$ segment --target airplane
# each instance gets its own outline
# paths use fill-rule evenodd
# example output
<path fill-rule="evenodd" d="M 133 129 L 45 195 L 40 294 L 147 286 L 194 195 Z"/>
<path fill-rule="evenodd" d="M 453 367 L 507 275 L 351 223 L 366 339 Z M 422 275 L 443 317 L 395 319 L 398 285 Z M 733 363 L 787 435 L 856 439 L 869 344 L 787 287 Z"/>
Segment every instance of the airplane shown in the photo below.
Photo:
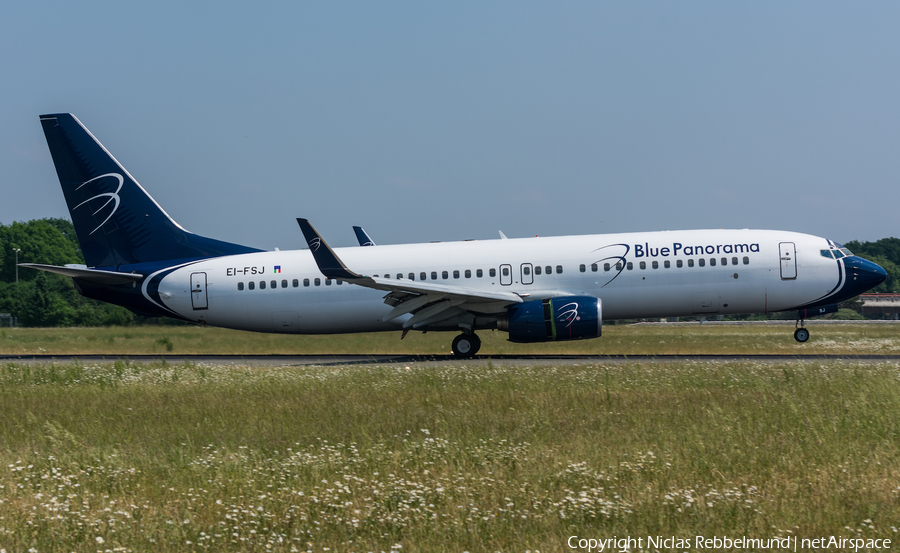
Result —
<path fill-rule="evenodd" d="M 331 248 L 307 219 L 297 219 L 309 249 L 292 251 L 266 251 L 195 235 L 177 224 L 88 130 L 70 113 L 39 116 L 86 263 L 61 267 L 23 262 L 21 266 L 68 275 L 81 295 L 125 307 L 140 315 L 170 317 L 198 324 L 269 333 L 322 334 L 386 331 L 459 331 L 452 343 L 453 354 L 464 359 L 478 353 L 481 343 L 476 331 L 496 329 L 507 332 L 509 341 L 520 343 L 575 340 L 601 337 L 603 321 L 620 319 L 705 316 L 796 311 L 795 340 L 807 342 L 806 318 L 837 311 L 837 305 L 885 281 L 885 270 L 829 239 L 795 232 L 767 230 L 694 230 L 522 238 L 467 241 Z"/>

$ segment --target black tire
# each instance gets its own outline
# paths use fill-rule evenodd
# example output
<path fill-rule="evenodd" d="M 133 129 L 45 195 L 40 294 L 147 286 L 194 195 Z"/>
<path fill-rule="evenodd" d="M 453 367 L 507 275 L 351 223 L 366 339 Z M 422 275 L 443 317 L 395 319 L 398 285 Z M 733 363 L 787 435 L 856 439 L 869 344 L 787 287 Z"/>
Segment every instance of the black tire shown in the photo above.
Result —
<path fill-rule="evenodd" d="M 475 334 L 461 334 L 454 339 L 452 343 L 452 348 L 454 355 L 460 358 L 470 358 L 475 355 L 480 346 L 480 341 Z"/>
<path fill-rule="evenodd" d="M 474 341 L 474 346 L 475 344 L 474 350 L 472 354 L 473 356 L 477 354 L 479 351 L 482 344 L 480 338 L 474 333 L 470 335 L 471 337 Z"/>
<path fill-rule="evenodd" d="M 804 343 L 808 341 L 810 336 L 809 331 L 805 328 L 799 328 L 795 330 L 794 337 L 795 340 L 800 343 Z"/>

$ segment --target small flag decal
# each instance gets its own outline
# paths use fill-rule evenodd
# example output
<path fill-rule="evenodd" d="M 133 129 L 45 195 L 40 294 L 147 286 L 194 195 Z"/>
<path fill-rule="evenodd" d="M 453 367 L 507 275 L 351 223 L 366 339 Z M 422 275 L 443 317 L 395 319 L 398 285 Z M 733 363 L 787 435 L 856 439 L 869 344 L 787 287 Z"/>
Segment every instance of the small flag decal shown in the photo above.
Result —
<path fill-rule="evenodd" d="M 274 273 L 281 273 L 281 266 L 274 266 Z"/>

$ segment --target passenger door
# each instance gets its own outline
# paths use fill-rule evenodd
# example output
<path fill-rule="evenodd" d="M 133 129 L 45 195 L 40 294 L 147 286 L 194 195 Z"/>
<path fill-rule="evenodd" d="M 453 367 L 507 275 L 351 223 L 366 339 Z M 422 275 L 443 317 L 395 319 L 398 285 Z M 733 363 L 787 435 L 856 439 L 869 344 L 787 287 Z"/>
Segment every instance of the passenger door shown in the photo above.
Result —
<path fill-rule="evenodd" d="M 781 242 L 779 246 L 781 280 L 797 279 L 797 274 L 796 255 L 795 244 L 791 242 Z"/>
<path fill-rule="evenodd" d="M 194 310 L 208 309 L 207 286 L 207 276 L 205 272 L 191 273 L 191 297 L 192 305 Z"/>

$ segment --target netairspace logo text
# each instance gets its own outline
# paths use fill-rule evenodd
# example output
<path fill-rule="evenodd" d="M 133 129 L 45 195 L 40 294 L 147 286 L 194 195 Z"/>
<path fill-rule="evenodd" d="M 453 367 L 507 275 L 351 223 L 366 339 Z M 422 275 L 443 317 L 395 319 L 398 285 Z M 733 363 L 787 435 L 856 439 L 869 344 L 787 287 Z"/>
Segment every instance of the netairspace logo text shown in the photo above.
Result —
<path fill-rule="evenodd" d="M 789 537 L 781 537 L 759 538 L 719 536 L 708 537 L 704 536 L 684 537 L 671 536 L 621 537 L 615 536 L 601 539 L 570 536 L 566 543 L 570 549 L 593 552 L 626 552 L 648 548 L 652 549 L 703 550 L 770 550 L 797 551 L 809 549 L 851 551 L 890 549 L 891 539 L 861 538 L 845 538 L 841 536 L 833 536 L 809 538 Z"/>

